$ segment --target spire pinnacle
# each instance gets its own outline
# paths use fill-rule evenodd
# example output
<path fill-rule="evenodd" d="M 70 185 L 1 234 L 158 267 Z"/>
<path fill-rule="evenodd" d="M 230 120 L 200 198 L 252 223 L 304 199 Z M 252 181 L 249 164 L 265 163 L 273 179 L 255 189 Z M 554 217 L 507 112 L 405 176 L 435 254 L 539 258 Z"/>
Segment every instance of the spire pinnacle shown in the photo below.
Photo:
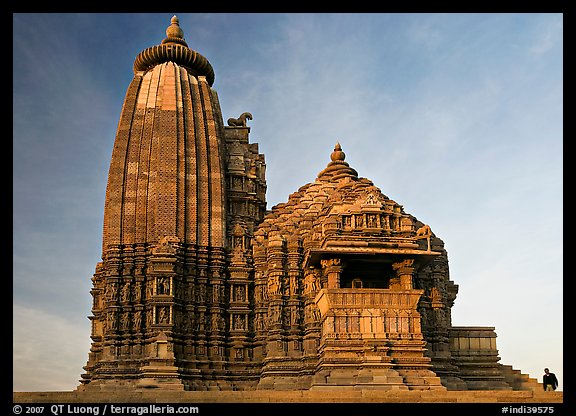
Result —
<path fill-rule="evenodd" d="M 155 66 L 167 62 L 172 62 L 187 69 L 194 76 L 205 76 L 209 85 L 212 86 L 214 82 L 214 71 L 211 65 L 207 59 L 199 53 L 189 48 L 184 38 L 184 33 L 180 27 L 178 18 L 175 14 L 171 19 L 171 23 L 166 30 L 166 38 L 162 40 L 161 44 L 147 48 L 139 53 L 135 59 L 133 68 L 135 74 L 140 71 L 149 71 Z"/>
<path fill-rule="evenodd" d="M 337 142 L 335 146 L 333 151 L 330 156 L 331 160 L 323 171 L 318 174 L 318 179 L 323 180 L 338 180 L 344 177 L 350 177 L 353 179 L 358 179 L 357 172 L 352 168 L 349 165 L 345 160 L 345 155 L 339 142 Z"/>
<path fill-rule="evenodd" d="M 331 156 L 330 156 L 332 161 L 344 161 L 345 157 L 345 153 L 342 150 L 341 146 L 339 142 L 337 142 L 334 148 L 334 150 L 331 154 Z"/>
<path fill-rule="evenodd" d="M 169 43 L 175 43 L 183 45 L 188 46 L 184 39 L 184 34 L 182 30 L 179 25 L 179 19 L 175 14 L 171 19 L 171 23 L 166 30 L 166 38 L 162 42 L 162 44 Z"/>

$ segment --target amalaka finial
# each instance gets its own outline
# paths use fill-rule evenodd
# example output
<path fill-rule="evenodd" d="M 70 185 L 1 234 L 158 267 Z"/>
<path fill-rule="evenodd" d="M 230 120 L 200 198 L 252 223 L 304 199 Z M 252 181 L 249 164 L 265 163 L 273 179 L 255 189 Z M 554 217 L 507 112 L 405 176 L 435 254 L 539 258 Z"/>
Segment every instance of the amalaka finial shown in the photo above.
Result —
<path fill-rule="evenodd" d="M 166 30 L 166 38 L 162 42 L 162 44 L 167 43 L 177 43 L 182 45 L 187 46 L 187 45 L 184 39 L 184 34 L 182 30 L 179 25 L 179 19 L 175 14 L 171 19 L 171 24 Z"/>
<path fill-rule="evenodd" d="M 345 154 L 342 150 L 340 143 L 337 142 L 330 156 L 331 160 L 325 169 L 319 173 L 317 179 L 322 180 L 339 180 L 343 178 L 350 178 L 353 180 L 358 180 L 358 173 L 352 168 L 349 165 L 345 160 Z"/>
<path fill-rule="evenodd" d="M 135 74 L 141 71 L 149 71 L 157 65 L 167 62 L 171 62 L 177 65 L 189 69 L 194 76 L 205 76 L 209 85 L 212 86 L 214 82 L 214 71 L 211 65 L 207 59 L 199 53 L 189 48 L 184 38 L 184 33 L 180 27 L 178 17 L 174 15 L 171 19 L 171 24 L 166 30 L 166 38 L 162 40 L 161 45 L 155 45 L 145 49 L 138 54 L 134 62 L 133 70 Z"/>
<path fill-rule="evenodd" d="M 331 153 L 331 157 L 330 155 L 332 161 L 344 161 L 345 157 L 345 153 L 342 151 L 341 146 L 339 142 L 337 142 L 334 148 L 334 151 Z"/>

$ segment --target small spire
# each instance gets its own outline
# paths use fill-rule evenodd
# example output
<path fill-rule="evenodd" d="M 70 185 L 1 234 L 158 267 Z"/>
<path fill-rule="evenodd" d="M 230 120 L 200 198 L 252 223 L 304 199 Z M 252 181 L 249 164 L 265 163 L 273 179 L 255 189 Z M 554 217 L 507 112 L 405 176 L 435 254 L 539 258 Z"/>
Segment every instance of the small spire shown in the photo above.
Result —
<path fill-rule="evenodd" d="M 181 44 L 188 47 L 184 39 L 184 34 L 182 30 L 179 25 L 179 19 L 175 14 L 171 19 L 171 24 L 166 30 L 166 38 L 162 42 L 162 44 L 169 43 L 176 43 Z"/>
<path fill-rule="evenodd" d="M 342 150 L 341 146 L 339 142 L 337 142 L 334 148 L 334 150 L 331 154 L 331 156 L 330 156 L 332 161 L 344 161 L 345 159 L 345 154 Z"/>
<path fill-rule="evenodd" d="M 324 180 L 338 180 L 345 177 L 351 178 L 354 180 L 358 179 L 357 171 L 352 168 L 349 165 L 345 160 L 345 154 L 342 150 L 340 143 L 337 142 L 330 156 L 331 160 L 325 169 L 319 173 L 317 179 Z"/>

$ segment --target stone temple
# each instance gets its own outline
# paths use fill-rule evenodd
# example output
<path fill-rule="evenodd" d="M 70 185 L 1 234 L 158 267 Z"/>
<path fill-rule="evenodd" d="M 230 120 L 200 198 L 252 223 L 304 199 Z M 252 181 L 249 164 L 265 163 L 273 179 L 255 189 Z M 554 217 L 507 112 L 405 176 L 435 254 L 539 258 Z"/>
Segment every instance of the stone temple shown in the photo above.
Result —
<path fill-rule="evenodd" d="M 494 327 L 453 327 L 450 313 L 459 288 L 450 278 L 447 253 L 442 240 L 424 223 L 416 219 L 348 164 L 340 144 L 325 151 L 327 164 L 312 182 L 302 186 L 283 203 L 266 210 L 265 157 L 249 139 L 251 114 L 247 112 L 224 123 L 217 93 L 212 87 L 216 76 L 208 59 L 188 47 L 175 15 L 161 44 L 147 48 L 137 55 L 120 117 L 110 164 L 105 203 L 101 262 L 97 264 L 92 280 L 91 348 L 78 391 L 105 391 L 115 389 L 224 390 L 319 390 L 342 389 L 427 390 L 526 390 L 526 376 L 499 362 Z"/>

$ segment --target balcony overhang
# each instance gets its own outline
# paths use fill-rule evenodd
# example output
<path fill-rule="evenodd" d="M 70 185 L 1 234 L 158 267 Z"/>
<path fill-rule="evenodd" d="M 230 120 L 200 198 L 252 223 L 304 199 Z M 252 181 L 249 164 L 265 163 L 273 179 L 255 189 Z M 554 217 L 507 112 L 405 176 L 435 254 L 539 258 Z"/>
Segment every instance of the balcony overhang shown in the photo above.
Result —
<path fill-rule="evenodd" d="M 344 263 L 348 260 L 365 260 L 380 263 L 394 263 L 402 260 L 406 258 L 411 258 L 415 260 L 415 267 L 420 268 L 428 264 L 435 258 L 441 255 L 441 252 L 423 250 L 411 248 L 397 247 L 383 247 L 357 246 L 332 246 L 316 249 L 310 249 L 305 254 L 305 267 L 318 267 L 322 259 L 340 258 Z"/>

